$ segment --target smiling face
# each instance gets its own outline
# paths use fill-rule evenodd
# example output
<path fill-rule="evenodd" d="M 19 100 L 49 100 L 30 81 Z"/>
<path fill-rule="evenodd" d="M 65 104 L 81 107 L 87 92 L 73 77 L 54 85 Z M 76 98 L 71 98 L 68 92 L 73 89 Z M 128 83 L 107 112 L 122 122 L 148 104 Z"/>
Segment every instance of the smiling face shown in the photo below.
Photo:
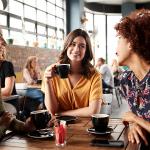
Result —
<path fill-rule="evenodd" d="M 116 54 L 118 58 L 118 62 L 120 66 L 127 65 L 128 65 L 129 60 L 130 60 L 132 55 L 132 51 L 130 45 L 131 44 L 127 41 L 128 40 L 124 38 L 124 37 L 120 35 L 116 36 L 118 37 L 118 41 L 117 45 Z"/>
<path fill-rule="evenodd" d="M 86 43 L 85 39 L 81 36 L 79 36 L 75 38 L 74 39 L 71 44 L 68 48 L 67 51 L 67 55 L 71 62 L 72 61 L 81 62 L 83 59 L 85 55 L 86 49 Z"/>

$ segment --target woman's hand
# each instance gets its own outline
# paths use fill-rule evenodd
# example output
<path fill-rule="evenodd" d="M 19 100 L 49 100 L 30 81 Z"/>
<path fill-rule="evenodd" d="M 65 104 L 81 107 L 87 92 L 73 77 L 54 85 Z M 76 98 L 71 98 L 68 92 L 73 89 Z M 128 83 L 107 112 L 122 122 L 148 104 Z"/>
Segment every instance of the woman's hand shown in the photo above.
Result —
<path fill-rule="evenodd" d="M 56 67 L 57 63 L 56 63 L 54 64 L 53 64 L 47 67 L 44 73 L 44 78 L 48 80 L 49 79 L 55 76 L 56 74 Z"/>
<path fill-rule="evenodd" d="M 12 114 L 8 112 L 4 112 L 2 116 L 0 118 L 0 125 L 2 125 L 8 128 L 9 127 L 11 123 L 14 118 Z"/>
<path fill-rule="evenodd" d="M 135 122 L 135 118 L 137 117 L 135 114 L 130 111 L 128 112 L 126 112 L 123 116 L 122 118 L 123 122 Z"/>
<path fill-rule="evenodd" d="M 137 142 L 135 143 L 139 144 L 141 139 L 143 140 L 146 145 L 148 145 L 148 141 L 146 140 L 145 133 L 144 134 L 145 130 L 137 124 L 135 123 L 133 123 L 132 127 L 131 127 L 129 132 L 128 135 L 128 140 L 133 143 Z"/>
<path fill-rule="evenodd" d="M 31 117 L 30 117 L 26 120 L 25 125 L 25 129 L 27 132 L 31 131 L 36 130 L 36 127 L 34 125 L 32 119 L 31 121 Z"/>

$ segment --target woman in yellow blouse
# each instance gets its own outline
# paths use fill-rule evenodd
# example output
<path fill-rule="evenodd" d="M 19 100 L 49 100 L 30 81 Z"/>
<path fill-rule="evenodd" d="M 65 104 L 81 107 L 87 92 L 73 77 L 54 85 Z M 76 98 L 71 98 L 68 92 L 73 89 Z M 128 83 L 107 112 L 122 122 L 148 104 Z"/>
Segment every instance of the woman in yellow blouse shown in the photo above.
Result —
<path fill-rule="evenodd" d="M 76 29 L 68 34 L 65 40 L 63 50 L 60 55 L 58 62 L 47 67 L 44 74 L 44 80 L 42 88 L 45 94 L 45 104 L 47 108 L 52 115 L 59 114 L 59 115 L 82 116 L 86 117 L 91 115 L 95 113 L 99 113 L 102 101 L 102 87 L 101 76 L 90 62 L 93 58 L 92 49 L 90 39 L 88 35 L 84 30 L 80 29 Z M 56 65 L 60 63 L 61 64 L 70 64 L 70 72 L 67 78 L 63 79 L 58 76 L 56 72 Z"/>

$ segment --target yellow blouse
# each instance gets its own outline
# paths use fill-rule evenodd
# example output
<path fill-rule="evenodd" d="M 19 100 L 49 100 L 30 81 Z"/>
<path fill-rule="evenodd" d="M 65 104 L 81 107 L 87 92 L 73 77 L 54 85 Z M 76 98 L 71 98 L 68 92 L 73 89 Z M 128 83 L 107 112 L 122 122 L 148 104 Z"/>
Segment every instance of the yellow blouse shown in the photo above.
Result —
<path fill-rule="evenodd" d="M 69 79 L 70 78 L 62 79 L 58 76 L 55 76 L 55 77 L 51 79 L 52 86 L 54 89 L 55 94 L 57 99 L 59 103 L 59 110 L 62 111 L 71 110 L 89 106 L 89 104 L 91 101 L 98 100 L 102 98 L 102 86 L 101 75 L 97 71 L 90 77 L 92 78 L 87 79 L 83 75 L 72 89 Z M 42 91 L 44 92 L 44 84 L 42 87 Z"/>

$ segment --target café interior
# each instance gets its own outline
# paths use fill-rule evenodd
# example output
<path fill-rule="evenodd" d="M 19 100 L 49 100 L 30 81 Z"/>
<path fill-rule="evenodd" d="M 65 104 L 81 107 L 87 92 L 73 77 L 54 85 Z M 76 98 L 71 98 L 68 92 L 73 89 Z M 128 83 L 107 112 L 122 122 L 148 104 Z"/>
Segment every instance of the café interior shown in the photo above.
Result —
<path fill-rule="evenodd" d="M 8 110 L 16 115 L 21 115 L 24 103 L 27 97 L 23 93 L 25 88 L 34 88 L 40 90 L 41 88 L 41 83 L 30 86 L 24 83 L 22 71 L 26 61 L 29 56 L 36 56 L 43 76 L 43 74 L 47 66 L 48 66 L 56 62 L 63 47 L 63 43 L 66 36 L 69 33 L 73 30 L 79 28 L 84 29 L 88 34 L 91 40 L 94 57 L 92 64 L 96 64 L 97 59 L 101 57 L 105 59 L 107 64 L 111 66 L 112 60 L 116 58 L 115 50 L 117 41 L 114 26 L 120 19 L 136 9 L 145 8 L 150 9 L 150 0 L 0 0 L 0 26 L 4 38 L 7 43 L 7 60 L 11 61 L 14 67 L 16 78 L 15 82 L 17 91 L 17 95 L 13 97 L 5 97 L 7 103 L 12 98 L 19 99 L 19 109 L 6 104 L 5 106 Z M 127 144 L 127 140 L 122 138 L 124 129 L 120 120 L 122 114 L 129 109 L 126 102 L 120 93 L 117 86 L 113 88 L 112 92 L 103 93 L 105 103 L 102 107 L 101 112 L 110 115 L 111 120 L 109 125 L 115 130 L 110 139 L 117 140 L 123 140 L 126 145 L 119 149 L 131 149 L 135 146 Z M 9 132 L 7 136 L 0 146 L 4 150 L 12 149 L 51 149 L 56 149 L 55 140 L 43 138 L 42 140 L 37 138 L 33 140 L 32 137 L 28 138 L 17 137 L 14 133 Z M 91 140 L 90 136 L 83 132 L 82 128 L 85 130 L 91 126 L 90 121 L 84 118 L 82 121 L 72 127 L 69 126 L 69 130 L 67 130 L 67 142 L 68 146 L 64 149 L 88 149 L 97 149 L 85 144 Z M 45 143 L 45 148 L 42 146 L 42 142 Z M 81 133 L 76 135 L 75 132 L 81 132 Z M 76 129 L 81 127 L 79 131 Z M 121 134 L 117 135 L 119 131 Z"/>

